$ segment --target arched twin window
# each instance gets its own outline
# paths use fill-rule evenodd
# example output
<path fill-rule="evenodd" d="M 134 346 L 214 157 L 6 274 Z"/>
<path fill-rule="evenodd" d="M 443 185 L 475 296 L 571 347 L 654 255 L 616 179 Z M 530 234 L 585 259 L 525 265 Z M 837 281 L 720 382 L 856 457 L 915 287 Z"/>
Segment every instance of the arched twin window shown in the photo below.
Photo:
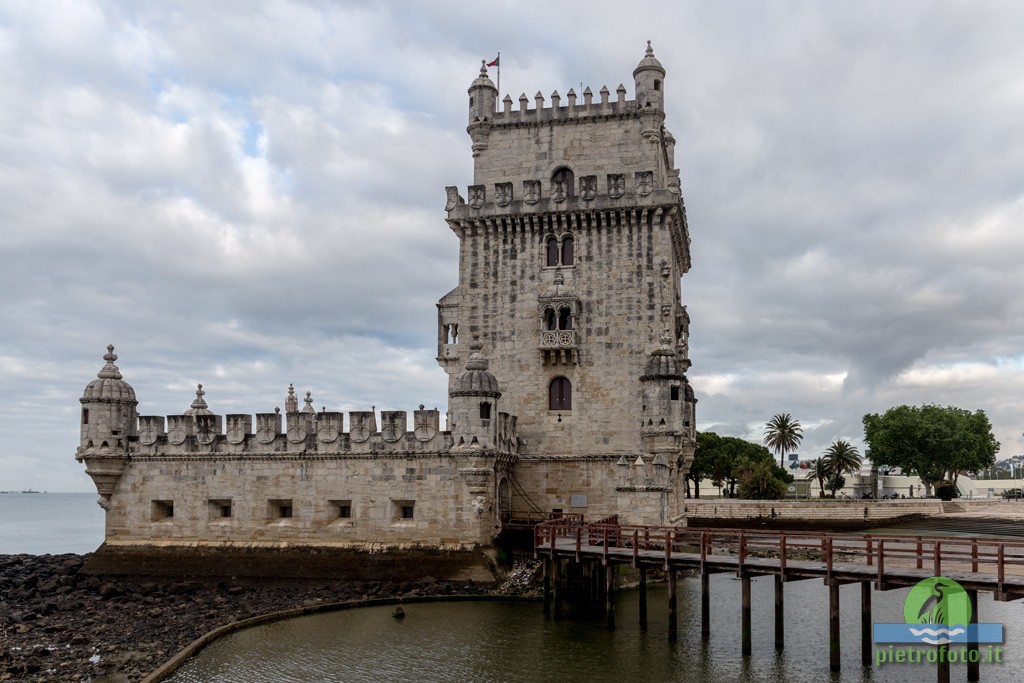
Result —
<path fill-rule="evenodd" d="M 569 266 L 574 265 L 574 238 L 570 235 L 562 237 L 561 242 L 554 236 L 549 237 L 546 243 L 546 266 Z"/>
<path fill-rule="evenodd" d="M 549 331 L 564 330 L 573 330 L 573 316 L 571 307 L 567 306 L 563 306 L 557 310 L 550 308 L 546 309 L 544 317 L 544 329 Z"/>
<path fill-rule="evenodd" d="M 572 409 L 572 387 L 570 381 L 564 377 L 556 377 L 551 382 L 549 386 L 549 410 L 567 411 Z"/>

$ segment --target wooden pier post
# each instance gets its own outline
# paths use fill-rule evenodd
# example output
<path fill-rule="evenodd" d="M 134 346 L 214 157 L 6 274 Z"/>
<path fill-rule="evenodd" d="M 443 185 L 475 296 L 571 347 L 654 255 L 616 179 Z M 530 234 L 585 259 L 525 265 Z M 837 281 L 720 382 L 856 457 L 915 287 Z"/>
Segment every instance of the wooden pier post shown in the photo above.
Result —
<path fill-rule="evenodd" d="M 870 581 L 861 581 L 861 636 L 862 664 L 866 667 L 873 667 L 873 659 L 872 608 L 871 604 L 872 596 L 872 589 Z"/>
<path fill-rule="evenodd" d="M 554 617 L 558 617 L 560 612 L 562 595 L 561 594 L 560 578 L 561 570 L 561 560 L 556 557 L 552 557 L 552 564 L 551 580 L 552 590 L 552 608 Z"/>
<path fill-rule="evenodd" d="M 744 656 L 750 656 L 752 652 L 752 648 L 751 637 L 752 633 L 751 622 L 751 589 L 750 585 L 751 579 L 748 574 L 744 574 L 741 578 L 742 597 L 741 612 L 741 654 Z"/>
<path fill-rule="evenodd" d="M 542 571 L 543 613 L 545 617 L 550 616 L 551 612 L 551 568 L 552 560 L 546 557 L 542 562 Z"/>
<path fill-rule="evenodd" d="M 614 565 L 610 562 L 605 565 L 605 587 L 606 585 L 605 594 L 606 626 L 608 630 L 615 630 L 614 603 Z"/>
<path fill-rule="evenodd" d="M 774 576 L 775 582 L 775 602 L 774 606 L 775 626 L 775 647 L 778 651 L 784 649 L 784 578 L 781 573 Z"/>
<path fill-rule="evenodd" d="M 678 633 L 677 594 L 677 572 L 674 568 L 669 570 L 668 593 L 668 638 L 669 642 L 676 642 Z"/>
<path fill-rule="evenodd" d="M 940 645 L 936 647 L 937 651 L 937 659 L 936 663 L 937 669 L 937 679 L 938 683 L 950 683 L 950 667 L 948 659 L 949 645 Z"/>
<path fill-rule="evenodd" d="M 833 673 L 840 671 L 840 610 L 839 587 L 839 583 L 833 581 L 829 583 L 829 649 L 830 669 Z"/>
<path fill-rule="evenodd" d="M 709 579 L 710 575 L 705 572 L 701 572 L 701 634 L 703 640 L 708 640 L 710 636 L 710 592 Z"/>
<path fill-rule="evenodd" d="M 975 682 L 980 680 L 980 653 L 977 638 L 970 638 L 968 642 L 966 651 L 968 656 L 967 671 L 967 680 L 971 682 Z M 966 590 L 970 602 L 971 612 L 970 623 L 975 625 L 979 623 L 977 590 Z"/>
<path fill-rule="evenodd" d="M 647 570 L 642 565 L 639 569 L 639 625 L 642 630 L 646 630 L 648 625 L 647 604 Z"/>

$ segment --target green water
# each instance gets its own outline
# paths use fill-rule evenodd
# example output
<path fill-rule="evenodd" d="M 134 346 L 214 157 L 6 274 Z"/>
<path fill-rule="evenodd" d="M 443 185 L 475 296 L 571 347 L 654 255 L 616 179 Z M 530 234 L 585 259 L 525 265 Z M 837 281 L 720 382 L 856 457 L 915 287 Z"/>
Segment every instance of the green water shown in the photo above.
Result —
<path fill-rule="evenodd" d="M 308 616 L 253 628 L 227 637 L 201 652 L 171 679 L 175 683 L 245 681 L 613 681 L 827 681 L 888 682 L 935 681 L 934 665 L 899 665 L 865 668 L 860 664 L 860 587 L 854 584 L 841 588 L 842 672 L 830 675 L 828 664 L 827 588 L 817 579 L 786 584 L 786 649 L 777 654 L 773 638 L 773 578 L 763 576 L 752 581 L 753 655 L 747 659 L 740 655 L 740 582 L 727 574 L 712 575 L 712 634 L 709 642 L 702 641 L 699 633 L 700 583 L 696 578 L 679 581 L 679 641 L 668 643 L 665 587 L 653 586 L 649 592 L 649 629 L 645 632 L 638 627 L 638 592 L 619 591 L 615 632 L 606 631 L 603 620 L 544 619 L 539 603 L 469 602 L 406 605 L 407 618 L 398 622 L 391 617 L 392 607 L 375 607 Z M 980 594 L 980 620 L 1005 623 L 1005 663 L 981 666 L 983 681 L 1018 681 L 1024 672 L 1024 613 L 1019 603 L 995 603 L 989 594 Z M 902 622 L 902 605 L 907 589 L 872 594 L 875 621 Z M 967 679 L 964 665 L 953 665 L 951 681 Z"/>

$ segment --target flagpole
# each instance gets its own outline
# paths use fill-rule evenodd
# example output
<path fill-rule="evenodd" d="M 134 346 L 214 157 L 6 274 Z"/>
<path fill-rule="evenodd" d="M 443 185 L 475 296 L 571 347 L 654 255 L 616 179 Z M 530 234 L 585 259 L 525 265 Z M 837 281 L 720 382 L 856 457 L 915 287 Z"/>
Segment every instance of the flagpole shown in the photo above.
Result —
<path fill-rule="evenodd" d="M 500 101 L 501 97 L 500 78 L 500 70 L 501 66 L 500 57 L 500 50 L 497 55 L 497 80 L 498 100 Z"/>

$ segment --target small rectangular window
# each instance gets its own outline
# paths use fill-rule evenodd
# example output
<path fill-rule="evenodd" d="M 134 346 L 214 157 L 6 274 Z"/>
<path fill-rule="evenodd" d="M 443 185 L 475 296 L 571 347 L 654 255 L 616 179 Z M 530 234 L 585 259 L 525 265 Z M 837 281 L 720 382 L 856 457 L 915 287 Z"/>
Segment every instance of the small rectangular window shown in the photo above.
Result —
<path fill-rule="evenodd" d="M 215 521 L 232 517 L 232 499 L 208 499 L 209 517 L 211 521 Z"/>
<path fill-rule="evenodd" d="M 151 521 L 158 522 L 172 519 L 174 516 L 174 502 L 171 500 L 153 500 L 151 503 Z"/>
<path fill-rule="evenodd" d="M 480 419 L 491 419 L 491 404 L 488 402 L 480 402 Z"/>
<path fill-rule="evenodd" d="M 83 409 L 82 414 L 82 424 L 89 424 L 89 410 L 87 409 Z"/>
<path fill-rule="evenodd" d="M 338 526 L 347 527 L 352 526 L 353 508 L 351 499 L 328 499 L 330 513 L 334 519 L 329 520 Z"/>
<path fill-rule="evenodd" d="M 679 400 L 679 385 L 675 385 L 670 387 L 670 399 L 674 401 Z"/>
<path fill-rule="evenodd" d="M 293 517 L 293 505 L 291 499 L 272 499 L 268 501 L 268 517 L 270 521 L 282 519 L 289 519 Z"/>
<path fill-rule="evenodd" d="M 393 522 L 406 522 L 414 520 L 415 505 L 415 501 L 411 500 L 392 500 L 393 508 L 392 516 Z"/>

